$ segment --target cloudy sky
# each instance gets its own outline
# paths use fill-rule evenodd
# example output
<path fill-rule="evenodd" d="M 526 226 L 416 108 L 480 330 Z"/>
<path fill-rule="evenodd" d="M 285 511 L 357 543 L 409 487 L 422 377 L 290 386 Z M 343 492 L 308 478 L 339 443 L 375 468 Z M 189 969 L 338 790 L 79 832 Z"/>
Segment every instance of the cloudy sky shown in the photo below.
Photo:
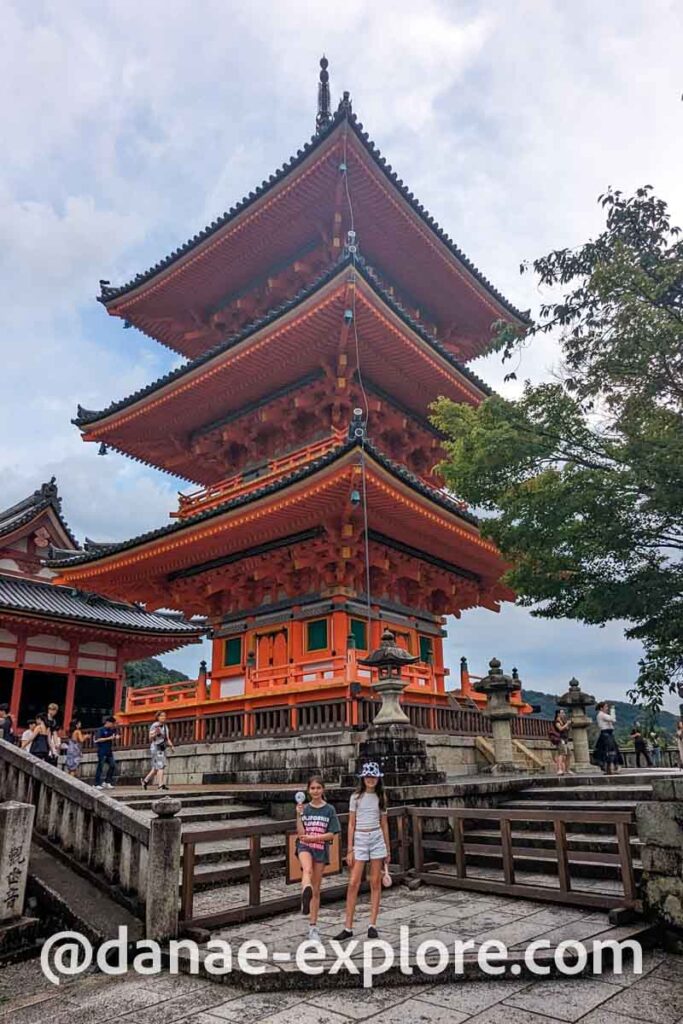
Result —
<path fill-rule="evenodd" d="M 601 229 L 596 197 L 609 185 L 628 191 L 650 182 L 683 222 L 682 64 L 683 8 L 674 0 L 593 0 L 395 1 L 221 0 L 0 0 L 0 122 L 3 144 L 0 165 L 0 505 L 10 504 L 55 473 L 69 522 L 79 535 L 118 540 L 163 523 L 184 483 L 112 455 L 100 459 L 69 422 L 78 404 L 100 409 L 174 366 L 172 353 L 107 315 L 95 300 L 99 277 L 118 283 L 149 266 L 221 213 L 284 162 L 311 135 L 314 124 L 318 57 L 325 51 L 330 61 L 333 101 L 350 89 L 354 108 L 389 162 L 458 244 L 517 306 L 535 309 L 543 297 L 531 280 L 518 277 L 519 263 L 556 247 L 577 245 Z M 574 673 L 594 692 L 619 698 L 634 676 L 639 647 L 625 642 L 618 623 L 603 630 L 531 619 L 526 611 L 510 606 L 499 616 L 476 611 L 451 624 L 448 652 L 454 673 L 463 652 L 476 673 L 494 654 L 518 668 L 528 686 L 557 692 Z M 526 354 L 519 376 L 539 380 L 551 373 L 558 352 L 549 339 Z M 513 394 L 496 357 L 476 361 L 473 368 L 504 393 Z M 195 648 L 165 659 L 193 673 L 199 655 Z"/>

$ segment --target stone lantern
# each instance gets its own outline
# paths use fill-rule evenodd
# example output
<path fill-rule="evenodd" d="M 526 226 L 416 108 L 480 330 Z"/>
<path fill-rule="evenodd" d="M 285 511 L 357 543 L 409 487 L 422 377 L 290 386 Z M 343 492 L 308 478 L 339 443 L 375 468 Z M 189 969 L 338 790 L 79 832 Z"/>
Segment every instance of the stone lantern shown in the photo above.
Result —
<path fill-rule="evenodd" d="M 402 670 L 404 666 L 415 663 L 419 660 L 419 656 L 411 654 L 396 644 L 394 634 L 386 628 L 381 637 L 380 647 L 374 651 L 365 659 L 359 660 L 359 664 L 378 670 L 379 680 L 372 688 L 381 695 L 382 705 L 374 720 L 374 725 L 386 725 L 395 723 L 410 724 L 409 718 L 400 706 L 400 697 L 407 683 L 402 677 Z"/>
<path fill-rule="evenodd" d="M 507 772 L 516 771 L 512 741 L 511 720 L 518 714 L 510 702 L 511 694 L 521 689 L 521 683 L 518 678 L 504 674 L 499 659 L 493 658 L 489 663 L 489 674 L 474 683 L 473 687 L 476 692 L 483 693 L 487 698 L 487 706 L 485 714 L 491 719 L 495 759 L 494 772 Z"/>
<path fill-rule="evenodd" d="M 588 730 L 590 721 L 585 712 L 586 707 L 595 705 L 596 701 L 593 696 L 582 692 L 579 681 L 575 678 L 571 678 L 568 691 L 558 698 L 556 702 L 558 706 L 568 709 L 572 728 L 571 733 L 573 743 L 574 769 L 580 771 L 591 771 L 588 737 Z"/>
<path fill-rule="evenodd" d="M 379 763 L 384 774 L 384 784 L 391 788 L 395 799 L 408 799 L 402 792 L 406 786 L 443 784 L 447 776 L 438 770 L 433 758 L 428 755 L 425 742 L 400 705 L 400 697 L 408 681 L 402 677 L 403 667 L 420 660 L 396 644 L 394 634 L 387 629 L 382 635 L 380 646 L 367 657 L 357 663 L 378 671 L 379 681 L 373 684 L 373 689 L 381 696 L 382 706 L 359 744 L 356 768 L 357 773 L 365 762 L 372 761 Z M 347 779 L 347 784 L 356 784 L 356 774 Z"/>

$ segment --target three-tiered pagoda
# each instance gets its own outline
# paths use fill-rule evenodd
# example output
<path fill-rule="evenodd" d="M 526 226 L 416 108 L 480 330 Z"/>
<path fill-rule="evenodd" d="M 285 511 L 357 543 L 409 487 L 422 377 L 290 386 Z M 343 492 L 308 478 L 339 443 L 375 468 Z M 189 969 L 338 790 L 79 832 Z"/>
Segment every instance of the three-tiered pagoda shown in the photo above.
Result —
<path fill-rule="evenodd" d="M 385 627 L 420 660 L 407 669 L 411 703 L 444 704 L 443 618 L 480 605 L 495 611 L 511 594 L 499 581 L 506 566 L 464 505 L 446 492 L 435 467 L 443 454 L 443 438 L 430 422 L 430 405 L 439 395 L 476 406 L 490 391 L 465 363 L 488 348 L 494 321 L 524 323 L 524 317 L 493 288 L 425 211 L 368 139 L 345 92 L 335 114 L 330 108 L 327 60 L 321 61 L 316 135 L 292 159 L 240 203 L 157 265 L 119 288 L 102 281 L 100 300 L 108 311 L 188 359 L 180 368 L 99 412 L 79 408 L 76 422 L 84 438 L 190 481 L 198 488 L 181 496 L 171 524 L 130 540 L 53 559 L 61 581 L 144 603 L 148 609 L 171 607 L 208 617 L 214 634 L 209 690 L 200 686 L 191 702 L 197 713 L 338 697 L 370 686 L 370 673 L 355 661 L 376 646 Z M 150 712 L 139 690 L 128 708 L 132 717 Z"/>

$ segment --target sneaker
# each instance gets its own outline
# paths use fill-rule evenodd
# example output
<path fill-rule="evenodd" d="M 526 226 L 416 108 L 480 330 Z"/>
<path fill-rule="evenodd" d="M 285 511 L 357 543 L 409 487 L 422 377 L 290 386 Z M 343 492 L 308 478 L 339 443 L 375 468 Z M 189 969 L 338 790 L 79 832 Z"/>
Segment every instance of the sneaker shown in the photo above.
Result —
<path fill-rule="evenodd" d="M 320 944 L 322 944 L 321 936 L 319 931 L 317 925 L 310 925 L 308 933 L 308 940 Z"/>
<path fill-rule="evenodd" d="M 170 788 L 166 785 L 162 785 L 157 788 L 161 791 L 168 791 L 169 789 Z"/>
<path fill-rule="evenodd" d="M 112 784 L 110 783 L 106 782 L 104 783 L 103 784 L 103 788 L 112 789 L 114 788 Z"/>
<path fill-rule="evenodd" d="M 379 935 L 377 928 L 374 926 L 369 926 L 367 932 L 367 937 L 370 939 L 378 939 Z"/>
<path fill-rule="evenodd" d="M 95 786 L 96 789 L 101 790 L 104 788 L 102 784 L 100 784 Z"/>
<path fill-rule="evenodd" d="M 308 915 L 310 910 L 310 906 L 313 893 L 312 887 L 309 885 L 302 890 L 301 905 L 301 911 L 303 915 Z"/>
<path fill-rule="evenodd" d="M 148 783 L 144 778 L 140 780 L 142 788 L 146 791 L 148 787 Z"/>
<path fill-rule="evenodd" d="M 334 936 L 335 940 L 340 942 L 345 941 L 353 937 L 353 931 L 349 929 L 344 928 L 341 932 Z"/>

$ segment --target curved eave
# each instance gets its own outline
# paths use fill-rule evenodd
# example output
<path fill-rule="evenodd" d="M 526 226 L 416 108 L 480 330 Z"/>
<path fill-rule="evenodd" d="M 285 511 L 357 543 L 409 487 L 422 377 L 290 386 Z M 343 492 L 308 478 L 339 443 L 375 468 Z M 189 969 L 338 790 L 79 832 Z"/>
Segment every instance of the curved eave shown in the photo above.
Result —
<path fill-rule="evenodd" d="M 78 579 L 83 569 L 96 567 L 103 572 L 114 566 L 121 555 L 130 556 L 133 551 L 140 558 L 158 548 L 161 542 L 178 540 L 182 536 L 189 539 L 204 532 L 207 525 L 218 527 L 224 519 L 226 523 L 239 510 L 260 504 L 268 505 L 274 495 L 285 492 L 289 495 L 346 460 L 346 464 L 351 464 L 352 458 L 361 446 L 359 441 L 350 441 L 299 470 L 262 487 L 180 522 L 168 525 L 96 553 L 85 552 L 70 559 L 57 559 L 49 562 L 51 567 L 63 570 L 58 579 L 67 585 L 71 579 Z M 458 506 L 453 500 L 425 485 L 411 474 L 382 455 L 377 449 L 366 443 L 365 449 L 378 477 L 385 479 L 387 488 L 393 493 L 398 491 L 425 505 L 437 508 L 456 524 L 463 537 L 480 547 L 485 557 L 501 559 L 495 546 L 479 537 L 476 518 Z"/>
<path fill-rule="evenodd" d="M 136 407 L 141 411 L 150 399 L 161 400 L 174 394 L 179 386 L 188 385 L 205 374 L 213 373 L 224 357 L 246 343 L 255 343 L 263 339 L 272 326 L 283 327 L 289 318 L 300 315 L 320 302 L 336 287 L 342 274 L 353 265 L 376 299 L 388 309 L 399 324 L 410 331 L 454 373 L 454 379 L 460 379 L 472 393 L 473 397 L 481 399 L 491 394 L 491 389 L 475 374 L 459 361 L 437 340 L 431 336 L 396 303 L 364 267 L 362 261 L 347 256 L 291 300 L 273 310 L 266 316 L 195 359 L 188 362 L 129 396 L 114 403 L 106 409 L 98 411 L 80 409 L 73 421 L 83 432 L 96 438 L 115 423 L 119 413 L 125 412 L 129 416 Z"/>
<path fill-rule="evenodd" d="M 253 215 L 261 204 L 272 201 L 277 194 L 291 184 L 290 178 L 303 172 L 325 146 L 329 145 L 342 125 L 347 124 L 374 166 L 391 186 L 414 216 L 440 244 L 458 270 L 474 284 L 482 295 L 493 301 L 501 317 L 514 320 L 521 325 L 528 323 L 528 317 L 504 297 L 462 251 L 416 198 L 389 165 L 354 114 L 343 111 L 337 113 L 328 127 L 308 142 L 290 161 L 230 210 L 169 255 L 122 286 L 116 287 L 104 286 L 99 298 L 111 314 L 124 316 L 127 308 L 146 293 L 151 285 L 155 288 L 162 286 L 170 275 L 187 264 L 205 258 L 247 216 Z"/>

